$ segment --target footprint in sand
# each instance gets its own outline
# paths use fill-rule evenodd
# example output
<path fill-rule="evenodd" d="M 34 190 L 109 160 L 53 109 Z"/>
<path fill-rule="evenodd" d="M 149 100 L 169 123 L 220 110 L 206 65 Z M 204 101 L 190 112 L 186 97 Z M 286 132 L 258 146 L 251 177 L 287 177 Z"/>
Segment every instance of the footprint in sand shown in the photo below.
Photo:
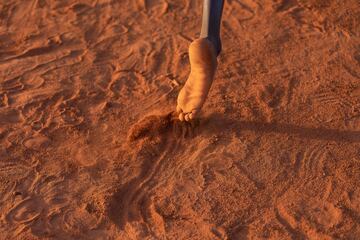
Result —
<path fill-rule="evenodd" d="M 93 214 L 86 210 L 86 207 L 82 207 L 71 211 L 70 210 L 65 213 L 62 220 L 62 224 L 64 224 L 64 226 L 69 232 L 73 232 L 76 233 L 80 231 L 95 229 L 98 225 L 101 220 L 97 214 Z"/>
<path fill-rule="evenodd" d="M 31 149 L 36 150 L 40 150 L 45 147 L 49 146 L 50 142 L 50 139 L 48 137 L 41 135 L 37 135 L 25 141 L 24 145 L 28 148 Z"/>
<path fill-rule="evenodd" d="M 91 147 L 87 146 L 83 147 L 81 147 L 76 149 L 75 152 L 75 160 L 83 166 L 90 166 L 94 165 L 97 161 L 98 155 Z"/>
<path fill-rule="evenodd" d="M 150 226 L 152 233 L 158 236 L 164 233 L 164 227 L 158 226 L 162 224 L 162 218 L 157 212 L 151 199 L 151 189 L 155 186 L 152 182 L 153 178 L 157 175 L 160 168 L 166 161 L 170 161 L 174 150 L 182 137 L 190 135 L 192 128 L 191 123 L 181 123 L 178 118 L 174 113 L 170 113 L 159 116 L 148 116 L 133 126 L 129 132 L 128 137 L 128 148 L 126 151 L 132 156 L 131 159 L 135 159 L 141 161 L 140 166 L 140 173 L 133 179 L 119 187 L 110 200 L 108 207 L 108 213 L 111 219 L 119 228 L 124 229 L 128 228 L 130 223 L 133 224 L 145 223 Z"/>
<path fill-rule="evenodd" d="M 320 176 L 324 174 L 324 165 L 327 159 L 328 150 L 327 149 L 327 144 L 316 144 L 312 146 L 308 146 L 308 150 L 307 148 L 306 151 L 297 153 L 295 163 L 295 168 L 296 170 L 303 180 L 308 181 L 310 181 L 311 177 L 314 176 Z"/>
<path fill-rule="evenodd" d="M 31 222 L 36 220 L 40 215 L 42 211 L 44 206 L 44 202 L 42 200 L 30 197 L 20 201 L 7 213 L 5 218 L 7 222 L 16 225 L 23 224 L 27 224 Z"/>
<path fill-rule="evenodd" d="M 280 203 L 276 210 L 276 215 L 279 222 L 283 225 L 290 235 L 294 238 L 307 239 L 307 238 L 314 239 L 329 239 L 329 236 L 324 233 L 329 231 L 338 224 L 342 221 L 342 213 L 341 209 L 337 208 L 334 204 L 329 202 L 318 200 L 311 201 L 311 200 L 304 204 L 296 203 Z"/>
<path fill-rule="evenodd" d="M 348 192 L 348 197 L 350 204 L 349 204 L 352 209 L 360 215 L 360 189 L 356 189 L 356 190 L 349 193 Z"/>
<path fill-rule="evenodd" d="M 317 202 L 313 205 L 308 207 L 307 213 L 311 216 L 313 216 L 314 221 L 316 225 L 317 225 L 322 229 L 327 231 L 338 224 L 342 219 L 342 211 L 338 208 L 335 207 L 333 203 L 318 201 L 320 202 Z"/>
<path fill-rule="evenodd" d="M 344 94 L 344 90 L 336 86 L 326 87 L 328 86 L 321 86 L 311 95 L 311 99 L 315 104 L 323 106 L 329 106 L 331 105 L 335 107 L 339 107 L 343 109 L 350 109 L 354 105 L 353 102 L 352 98 L 350 97 L 346 94 Z"/>
<path fill-rule="evenodd" d="M 1 125 L 12 124 L 18 123 L 23 121 L 22 117 L 21 116 L 19 111 L 13 109 L 11 110 L 6 110 L 8 109 L 1 110 L 0 108 L 0 123 Z"/>
<path fill-rule="evenodd" d="M 265 103 L 266 106 L 272 109 L 279 107 L 281 105 L 284 95 L 285 97 L 285 92 L 283 88 L 280 86 L 275 86 L 271 84 L 270 84 L 261 89 L 261 90 L 259 94 L 260 101 L 264 103 Z"/>
<path fill-rule="evenodd" d="M 65 107 L 60 111 L 62 123 L 65 125 L 75 126 L 81 124 L 84 120 L 84 118 L 81 113 L 79 109 L 72 107 Z"/>

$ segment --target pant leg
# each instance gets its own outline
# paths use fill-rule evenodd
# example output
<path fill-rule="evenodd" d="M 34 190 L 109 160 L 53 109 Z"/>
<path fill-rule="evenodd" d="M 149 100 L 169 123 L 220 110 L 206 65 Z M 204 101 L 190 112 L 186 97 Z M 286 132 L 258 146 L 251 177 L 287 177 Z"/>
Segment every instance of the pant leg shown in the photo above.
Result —
<path fill-rule="evenodd" d="M 224 2 L 224 0 L 204 0 L 203 7 L 202 25 L 200 37 L 209 39 L 214 45 L 218 56 L 221 51 L 221 43 L 220 32 L 221 20 Z"/>

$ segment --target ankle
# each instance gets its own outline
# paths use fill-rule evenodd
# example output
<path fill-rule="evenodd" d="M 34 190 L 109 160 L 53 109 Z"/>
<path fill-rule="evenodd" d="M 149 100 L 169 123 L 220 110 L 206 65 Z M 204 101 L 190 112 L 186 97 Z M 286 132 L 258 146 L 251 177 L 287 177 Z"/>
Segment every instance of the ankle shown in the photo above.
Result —
<path fill-rule="evenodd" d="M 220 53 L 222 49 L 221 39 L 219 38 L 217 38 L 209 36 L 205 38 L 207 39 L 213 44 L 216 54 L 217 57 Z"/>

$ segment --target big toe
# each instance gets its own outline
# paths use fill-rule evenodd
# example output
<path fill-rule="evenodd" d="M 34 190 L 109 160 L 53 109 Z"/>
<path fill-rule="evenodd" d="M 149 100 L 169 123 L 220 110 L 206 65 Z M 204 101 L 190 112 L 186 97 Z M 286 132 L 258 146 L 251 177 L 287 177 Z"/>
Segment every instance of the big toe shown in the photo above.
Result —
<path fill-rule="evenodd" d="M 177 116 L 178 114 L 178 118 L 180 121 L 184 121 L 185 119 L 185 115 L 182 110 L 180 106 L 178 105 L 177 104 L 176 111 Z"/>

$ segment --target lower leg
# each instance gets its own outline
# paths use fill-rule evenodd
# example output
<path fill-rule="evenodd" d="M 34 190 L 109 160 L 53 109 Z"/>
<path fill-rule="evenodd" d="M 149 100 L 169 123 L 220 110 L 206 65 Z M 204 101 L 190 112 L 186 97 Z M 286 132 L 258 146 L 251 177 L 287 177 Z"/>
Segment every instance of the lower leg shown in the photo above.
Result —
<path fill-rule="evenodd" d="M 200 38 L 206 38 L 214 45 L 217 55 L 220 53 L 221 49 L 220 28 L 221 24 L 221 20 L 224 2 L 224 0 L 204 0 L 203 7 L 202 25 L 201 30 Z"/>
<path fill-rule="evenodd" d="M 217 55 L 221 52 L 220 29 L 220 24 L 224 0 L 204 0 L 203 15 L 202 25 L 200 38 L 192 42 L 189 48 L 189 54 L 191 69 L 189 77 L 180 92 L 177 99 L 177 112 L 181 121 L 189 121 L 197 117 L 202 107 L 205 102 L 213 81 L 217 65 Z"/>

